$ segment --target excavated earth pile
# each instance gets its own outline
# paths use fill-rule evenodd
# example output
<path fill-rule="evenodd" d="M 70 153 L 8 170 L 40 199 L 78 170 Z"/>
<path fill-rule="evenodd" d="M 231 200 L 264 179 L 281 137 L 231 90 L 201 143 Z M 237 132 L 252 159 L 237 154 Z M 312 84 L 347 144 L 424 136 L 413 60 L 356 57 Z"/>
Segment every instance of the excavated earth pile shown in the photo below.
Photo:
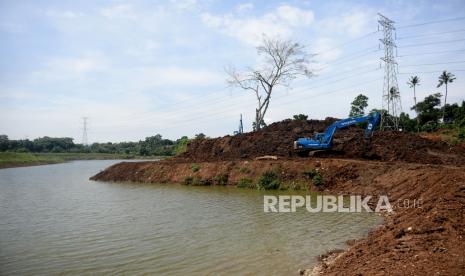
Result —
<path fill-rule="evenodd" d="M 429 164 L 465 164 L 465 148 L 460 146 L 451 146 L 441 141 L 434 141 L 409 133 L 385 131 L 376 131 L 370 141 L 364 140 L 364 131 L 362 127 L 355 126 L 344 129 L 337 130 L 334 136 L 334 146 L 332 151 L 323 153 L 325 157 L 331 157 L 388 161 L 400 161 Z M 312 137 L 315 133 L 324 131 L 336 119 L 328 118 L 322 121 L 314 120 L 303 121 L 287 120 L 275 123 L 259 131 L 232 136 L 210 139 L 199 139 L 189 142 L 186 152 L 175 160 L 197 162 L 248 159 L 266 155 L 273 155 L 283 158 L 296 158 L 292 148 L 293 141 L 301 137 Z"/>

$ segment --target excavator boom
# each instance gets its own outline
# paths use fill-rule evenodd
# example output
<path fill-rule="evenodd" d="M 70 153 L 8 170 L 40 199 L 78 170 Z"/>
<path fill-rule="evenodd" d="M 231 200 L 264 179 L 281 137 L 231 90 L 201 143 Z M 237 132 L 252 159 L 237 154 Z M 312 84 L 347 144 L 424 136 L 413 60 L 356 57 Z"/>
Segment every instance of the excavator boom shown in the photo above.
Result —
<path fill-rule="evenodd" d="M 352 117 L 345 119 L 337 121 L 328 127 L 324 133 L 318 133 L 312 138 L 300 138 L 294 142 L 294 149 L 298 151 L 321 150 L 327 150 L 332 148 L 332 143 L 334 134 L 336 130 L 347 127 L 354 124 L 367 122 L 368 124 L 365 130 L 365 138 L 370 138 L 376 126 L 379 122 L 381 116 L 379 112 L 373 112 L 368 115 L 364 116 L 360 116 Z"/>

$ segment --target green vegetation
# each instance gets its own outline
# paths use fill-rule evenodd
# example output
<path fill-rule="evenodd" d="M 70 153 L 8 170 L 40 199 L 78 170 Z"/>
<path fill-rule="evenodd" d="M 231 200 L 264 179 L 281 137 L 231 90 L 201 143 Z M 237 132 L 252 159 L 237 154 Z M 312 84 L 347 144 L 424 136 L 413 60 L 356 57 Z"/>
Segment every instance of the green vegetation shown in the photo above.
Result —
<path fill-rule="evenodd" d="M 193 173 L 198 172 L 200 170 L 200 166 L 199 165 L 194 163 L 195 164 L 191 164 L 191 166 L 190 166 Z"/>
<path fill-rule="evenodd" d="M 188 176 L 184 178 L 183 184 L 186 185 L 191 185 L 193 183 L 194 179 L 194 177 L 190 176 Z"/>
<path fill-rule="evenodd" d="M 252 179 L 248 178 L 241 178 L 237 184 L 237 187 L 240 188 L 252 188 L 254 187 Z"/>
<path fill-rule="evenodd" d="M 182 153 L 186 150 L 189 139 L 185 136 L 175 141 L 167 139 L 163 139 L 161 135 L 157 135 L 149 137 L 137 142 L 103 143 L 94 143 L 88 146 L 73 143 L 73 138 L 66 137 L 62 138 L 47 137 L 47 136 L 31 140 L 27 139 L 17 140 L 10 140 L 7 135 L 0 135 L 0 152 L 19 152 L 42 153 L 84 153 L 111 154 L 141 156 L 171 156 Z"/>
<path fill-rule="evenodd" d="M 258 184 L 258 188 L 266 190 L 277 189 L 280 187 L 281 181 L 279 175 L 276 171 L 272 170 L 271 171 L 267 171 L 263 173 L 259 179 Z"/>
<path fill-rule="evenodd" d="M 182 137 L 176 141 L 175 152 L 176 155 L 178 155 L 185 152 L 187 149 L 187 144 L 189 140 L 187 136 L 184 136 Z"/>
<path fill-rule="evenodd" d="M 318 186 L 322 185 L 323 183 L 323 178 L 318 170 L 313 168 L 303 172 L 303 175 L 307 178 L 313 181 L 313 185 Z"/>
<path fill-rule="evenodd" d="M 361 115 L 363 115 L 365 111 L 365 109 L 368 105 L 368 97 L 362 94 L 360 94 L 352 101 L 351 106 L 351 108 L 349 116 L 351 117 Z"/>
<path fill-rule="evenodd" d="M 455 76 L 451 72 L 443 71 L 438 78 L 438 83 L 437 88 L 444 86 L 445 90 L 444 99 L 442 93 L 435 93 L 428 95 L 421 101 L 417 101 L 416 92 L 416 87 L 420 85 L 420 78 L 417 76 L 411 76 L 407 83 L 413 89 L 414 105 L 411 109 L 416 111 L 416 117 L 412 118 L 407 114 L 403 112 L 399 115 L 399 125 L 402 130 L 408 132 L 434 132 L 439 130 L 442 138 L 452 144 L 457 144 L 465 142 L 464 134 L 465 132 L 465 100 L 461 104 L 457 103 L 451 104 L 447 103 L 448 86 L 456 80 Z M 360 93 L 351 104 L 350 116 L 363 114 L 368 102 L 368 98 Z M 390 93 L 393 98 L 399 96 L 398 89 L 391 89 Z M 380 110 L 374 109 L 370 112 L 378 111 L 384 116 L 390 116 L 386 110 Z M 446 134 L 442 129 L 450 129 L 451 131 Z"/>
<path fill-rule="evenodd" d="M 185 176 L 183 183 L 184 185 L 199 186 L 208 186 L 212 185 L 212 181 L 207 179 L 208 180 L 204 180 L 198 177 L 188 176 L 186 178 Z"/>
<path fill-rule="evenodd" d="M 113 154 L 91 153 L 41 153 L 19 152 L 0 152 L 0 167 L 10 167 L 30 165 L 50 164 L 55 163 L 59 163 L 67 161 L 76 160 L 92 160 L 115 159 L 131 159 L 135 156 L 120 154 Z"/>
<path fill-rule="evenodd" d="M 221 186 L 227 185 L 229 179 L 229 175 L 227 174 L 219 174 L 221 175 L 217 175 L 213 178 L 213 182 L 216 184 L 214 185 L 223 185 Z"/>
<path fill-rule="evenodd" d="M 293 115 L 293 119 L 295 120 L 299 120 L 306 121 L 308 119 L 308 115 L 302 114 L 296 114 L 298 115 Z"/>
<path fill-rule="evenodd" d="M 456 78 L 454 77 L 456 76 L 451 73 L 444 70 L 438 79 L 438 83 L 437 88 L 441 87 L 443 84 L 445 87 L 445 91 L 444 106 L 448 105 L 447 104 L 448 86 L 448 84 L 453 82 Z M 445 121 L 445 113 L 446 111 L 444 107 L 442 117 L 444 123 Z"/>

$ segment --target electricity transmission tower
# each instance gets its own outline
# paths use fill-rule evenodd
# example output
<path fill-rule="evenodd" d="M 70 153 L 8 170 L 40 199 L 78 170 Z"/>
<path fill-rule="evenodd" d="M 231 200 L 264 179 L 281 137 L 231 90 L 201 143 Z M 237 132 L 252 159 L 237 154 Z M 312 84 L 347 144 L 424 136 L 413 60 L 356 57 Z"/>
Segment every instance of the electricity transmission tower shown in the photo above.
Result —
<path fill-rule="evenodd" d="M 234 131 L 234 135 L 241 134 L 243 133 L 243 127 L 242 114 L 240 114 L 240 118 L 238 131 Z"/>
<path fill-rule="evenodd" d="M 383 39 L 379 39 L 383 45 L 384 51 L 384 55 L 381 59 L 384 63 L 384 79 L 382 101 L 382 114 L 380 128 L 383 130 L 389 129 L 394 130 L 399 130 L 399 116 L 402 111 L 400 95 L 397 80 L 397 63 L 395 59 L 394 50 L 396 46 L 393 36 L 395 33 L 394 21 L 391 20 L 378 12 L 379 19 L 378 22 L 383 34 Z"/>
<path fill-rule="evenodd" d="M 82 140 L 82 144 L 83 146 L 87 146 L 88 145 L 87 128 L 87 123 L 88 117 L 84 117 L 82 118 L 83 120 L 83 127 Z"/>
<path fill-rule="evenodd" d="M 241 135 L 243 132 L 243 127 L 242 114 L 240 114 L 240 118 L 239 129 L 238 131 Z"/>

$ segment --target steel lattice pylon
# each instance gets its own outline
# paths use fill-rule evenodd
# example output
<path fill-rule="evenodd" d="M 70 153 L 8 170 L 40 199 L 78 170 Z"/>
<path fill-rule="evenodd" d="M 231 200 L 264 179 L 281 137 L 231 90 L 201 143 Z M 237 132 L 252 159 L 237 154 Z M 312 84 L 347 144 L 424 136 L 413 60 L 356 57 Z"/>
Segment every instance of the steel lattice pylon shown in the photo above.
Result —
<path fill-rule="evenodd" d="M 399 130 L 399 116 L 402 110 L 400 95 L 397 79 L 397 63 L 395 59 L 394 50 L 396 46 L 393 36 L 395 29 L 394 24 L 395 22 L 384 16 L 378 13 L 379 17 L 378 23 L 383 33 L 383 39 L 380 40 L 384 48 L 384 55 L 381 59 L 384 63 L 384 70 L 385 68 L 382 102 L 382 114 L 380 126 L 382 130 L 390 129 L 391 130 Z"/>

